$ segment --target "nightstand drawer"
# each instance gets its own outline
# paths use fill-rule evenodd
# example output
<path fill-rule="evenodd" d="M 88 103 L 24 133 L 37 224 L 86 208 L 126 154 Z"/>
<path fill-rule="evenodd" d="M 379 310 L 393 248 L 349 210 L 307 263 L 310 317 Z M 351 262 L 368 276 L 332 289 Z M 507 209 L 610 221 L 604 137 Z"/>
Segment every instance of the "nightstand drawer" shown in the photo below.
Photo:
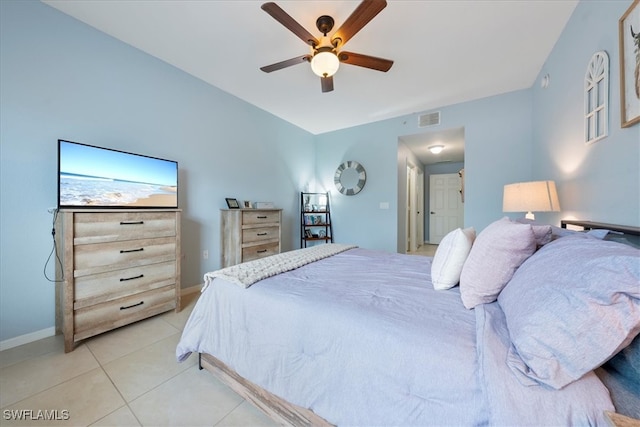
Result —
<path fill-rule="evenodd" d="M 242 224 L 253 224 L 276 223 L 280 222 L 280 211 L 256 211 L 246 210 L 242 212 Z"/>
<path fill-rule="evenodd" d="M 279 227 L 260 227 L 256 228 L 246 229 L 242 231 L 242 244 L 261 241 L 266 241 L 274 239 L 279 239 Z"/>
<path fill-rule="evenodd" d="M 279 253 L 279 246 L 278 242 L 266 244 L 243 248 L 242 251 L 242 256 L 243 262 L 249 261 L 277 254 Z"/>
<path fill-rule="evenodd" d="M 136 267 L 79 277 L 75 281 L 74 309 L 78 309 L 128 296 L 138 293 L 175 284 L 176 272 L 176 264 L 173 260 L 162 263 Z"/>
<path fill-rule="evenodd" d="M 176 304 L 176 286 L 168 286 L 163 288 L 153 290 L 82 309 L 76 310 L 74 318 L 75 327 L 74 340 L 77 341 L 133 322 L 175 308 Z"/>
<path fill-rule="evenodd" d="M 74 218 L 74 244 L 81 244 L 96 243 L 170 236 L 176 236 L 176 215 L 171 212 L 121 212 L 117 213 L 77 213 Z"/>
<path fill-rule="evenodd" d="M 165 238 L 136 240 L 100 244 L 80 245 L 75 246 L 74 261 L 74 277 L 78 277 L 131 267 L 152 264 L 165 261 L 176 260 L 176 240 L 173 236 Z"/>

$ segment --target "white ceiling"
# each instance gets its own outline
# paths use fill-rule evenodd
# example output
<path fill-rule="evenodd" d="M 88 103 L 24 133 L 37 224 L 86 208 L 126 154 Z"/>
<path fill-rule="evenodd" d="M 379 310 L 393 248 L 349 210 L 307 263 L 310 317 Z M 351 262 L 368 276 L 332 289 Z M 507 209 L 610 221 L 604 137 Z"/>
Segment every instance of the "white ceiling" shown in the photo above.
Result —
<path fill-rule="evenodd" d="M 410 135 L 401 136 L 399 139 L 413 152 L 423 165 L 428 165 L 437 163 L 460 162 L 464 162 L 464 128 L 452 128 L 447 129 Z M 445 146 L 443 151 L 437 154 L 430 152 L 429 147 L 439 145 Z"/>
<path fill-rule="evenodd" d="M 335 91 L 321 94 L 320 80 L 305 63 L 267 74 L 260 71 L 259 67 L 308 53 L 309 47 L 260 8 L 263 1 L 175 0 L 42 0 L 47 4 L 215 86 L 310 132 L 316 134 L 412 113 L 422 112 L 457 103 L 531 87 L 544 62 L 577 4 L 577 0 L 388 0 L 388 6 L 345 45 L 346 50 L 394 60 L 393 68 L 387 74 L 343 63 L 334 78 Z M 311 33 L 320 37 L 314 23 L 318 16 L 328 14 L 335 19 L 334 32 L 358 5 L 359 1 L 278 1 L 280 6 Z"/>

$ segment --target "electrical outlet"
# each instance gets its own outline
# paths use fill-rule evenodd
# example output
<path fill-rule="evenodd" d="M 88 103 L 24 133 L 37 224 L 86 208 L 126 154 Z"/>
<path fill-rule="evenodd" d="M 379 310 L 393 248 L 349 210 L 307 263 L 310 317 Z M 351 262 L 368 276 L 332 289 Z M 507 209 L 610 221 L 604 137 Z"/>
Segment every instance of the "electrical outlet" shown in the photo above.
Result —
<path fill-rule="evenodd" d="M 209 255 L 209 254 L 208 250 L 204 250 L 203 253 L 203 259 L 208 259 Z"/>

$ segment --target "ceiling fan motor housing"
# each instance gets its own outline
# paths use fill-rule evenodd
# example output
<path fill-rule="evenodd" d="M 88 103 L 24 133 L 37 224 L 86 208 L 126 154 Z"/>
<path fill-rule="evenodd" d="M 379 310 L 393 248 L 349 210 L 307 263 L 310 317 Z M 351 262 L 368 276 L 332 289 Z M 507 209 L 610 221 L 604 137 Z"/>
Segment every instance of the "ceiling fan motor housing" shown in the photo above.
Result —
<path fill-rule="evenodd" d="M 331 16 L 325 15 L 321 15 L 316 21 L 316 26 L 321 33 L 325 36 L 331 31 L 334 25 L 334 20 Z"/>

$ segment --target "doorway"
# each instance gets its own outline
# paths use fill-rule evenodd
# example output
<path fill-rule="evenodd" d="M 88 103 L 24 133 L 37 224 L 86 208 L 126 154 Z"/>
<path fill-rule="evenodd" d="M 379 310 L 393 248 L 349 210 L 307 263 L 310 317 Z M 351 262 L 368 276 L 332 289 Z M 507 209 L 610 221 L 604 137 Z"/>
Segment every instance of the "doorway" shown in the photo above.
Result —
<path fill-rule="evenodd" d="M 434 128 L 433 130 L 424 129 L 421 133 L 398 136 L 397 164 L 397 250 L 400 254 L 410 252 L 413 247 L 436 246 L 429 245 L 430 233 L 430 175 L 437 174 L 457 173 L 464 168 L 464 127 L 445 129 Z M 431 150 L 435 146 L 443 147 L 440 151 Z M 412 188 L 416 195 L 411 195 Z M 414 169 L 415 175 L 411 176 Z"/>

